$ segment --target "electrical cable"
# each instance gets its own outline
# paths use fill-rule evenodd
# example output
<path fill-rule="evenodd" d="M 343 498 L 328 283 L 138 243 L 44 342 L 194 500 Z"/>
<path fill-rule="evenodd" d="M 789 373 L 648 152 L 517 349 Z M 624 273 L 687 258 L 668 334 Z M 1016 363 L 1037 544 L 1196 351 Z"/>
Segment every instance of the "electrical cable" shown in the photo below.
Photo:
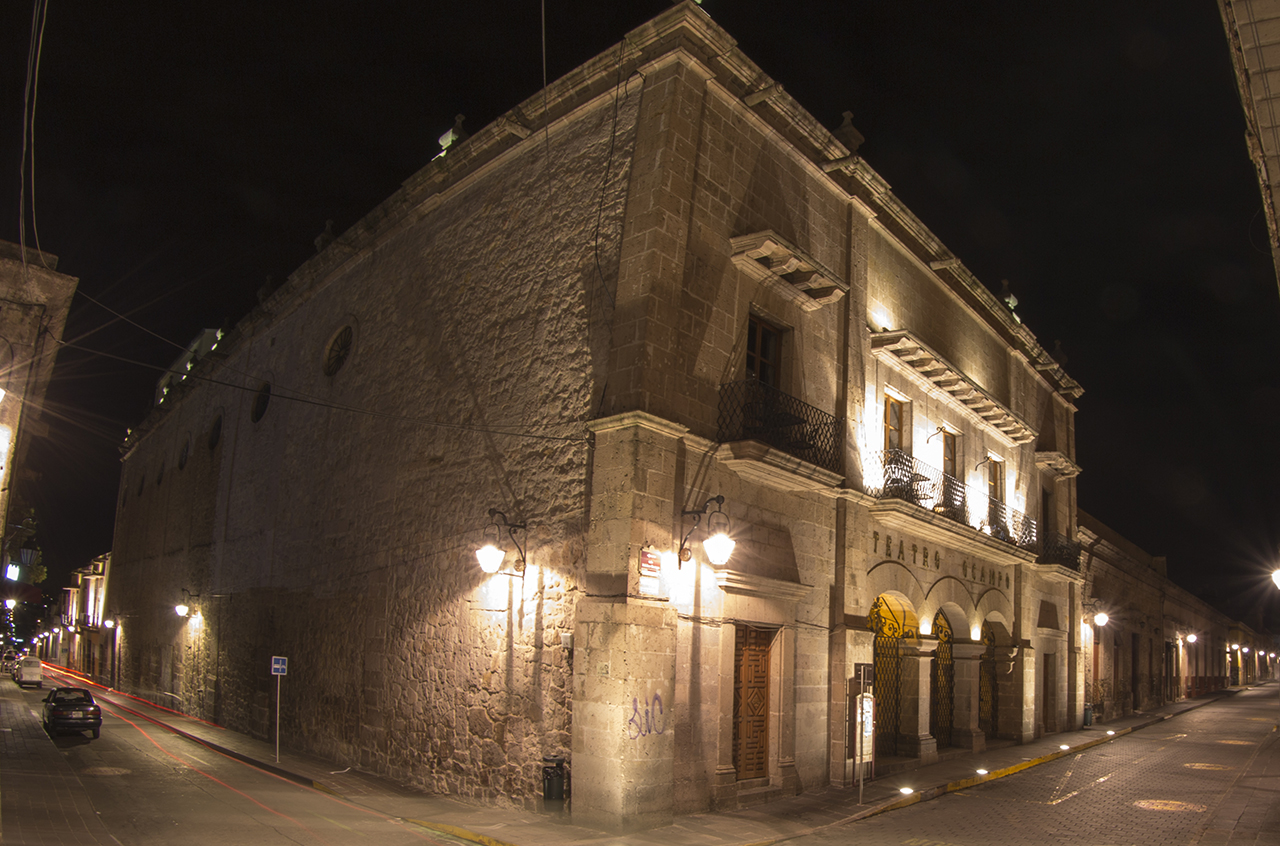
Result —
<path fill-rule="evenodd" d="M 585 443 L 588 439 L 584 436 L 557 436 L 517 430 L 507 430 L 444 422 L 418 417 L 380 412 L 364 408 L 321 400 L 298 392 L 294 395 L 274 389 L 270 397 L 293 402 L 386 419 L 403 421 L 423 425 L 492 435 L 574 443 Z M 203 375 L 193 371 L 183 372 L 166 367 L 147 363 L 59 340 L 59 346 L 106 358 L 135 366 L 186 377 L 190 379 L 242 391 L 257 393 L 259 389 Z M 580 425 L 575 422 L 562 425 Z"/>
<path fill-rule="evenodd" d="M 39 252 L 38 229 L 35 224 L 34 181 L 34 120 L 37 95 L 39 67 L 42 48 L 44 28 L 47 21 L 47 0 L 35 0 L 34 4 L 23 98 L 22 135 L 20 167 L 19 218 L 19 240 L 24 272 L 26 268 L 26 213 L 28 146 L 30 150 L 32 231 L 36 241 L 36 248 Z M 41 262 L 47 267 L 41 252 Z"/>

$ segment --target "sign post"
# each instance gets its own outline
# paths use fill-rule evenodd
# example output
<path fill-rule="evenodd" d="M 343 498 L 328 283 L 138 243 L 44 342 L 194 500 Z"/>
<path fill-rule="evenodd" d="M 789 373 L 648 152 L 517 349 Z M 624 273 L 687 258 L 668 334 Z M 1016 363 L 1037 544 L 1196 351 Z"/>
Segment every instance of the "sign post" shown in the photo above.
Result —
<path fill-rule="evenodd" d="M 279 764 L 279 728 L 281 693 L 281 680 L 283 676 L 287 675 L 287 657 L 281 656 L 273 656 L 271 662 L 271 671 L 277 680 L 277 700 L 275 728 L 275 762 Z"/>

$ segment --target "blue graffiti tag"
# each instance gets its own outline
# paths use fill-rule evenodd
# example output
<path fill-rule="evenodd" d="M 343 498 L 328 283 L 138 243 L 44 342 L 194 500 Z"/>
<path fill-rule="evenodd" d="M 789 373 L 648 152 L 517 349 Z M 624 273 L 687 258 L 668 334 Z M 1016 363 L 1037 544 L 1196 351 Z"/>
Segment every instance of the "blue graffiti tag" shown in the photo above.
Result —
<path fill-rule="evenodd" d="M 652 734 L 663 734 L 666 727 L 665 715 L 662 698 L 656 692 L 651 698 L 647 698 L 642 715 L 637 698 L 633 697 L 633 711 L 627 722 L 629 737 L 633 740 Z"/>

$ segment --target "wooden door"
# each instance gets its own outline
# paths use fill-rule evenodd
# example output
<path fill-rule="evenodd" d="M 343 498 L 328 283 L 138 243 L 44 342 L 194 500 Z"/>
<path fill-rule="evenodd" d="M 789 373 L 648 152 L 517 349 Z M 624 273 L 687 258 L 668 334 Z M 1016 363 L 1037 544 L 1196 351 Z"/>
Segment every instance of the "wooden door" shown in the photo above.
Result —
<path fill-rule="evenodd" d="M 734 764 L 739 780 L 767 777 L 768 749 L 768 721 L 770 694 L 769 681 L 770 649 L 776 630 L 738 625 L 736 629 L 734 691 Z"/>

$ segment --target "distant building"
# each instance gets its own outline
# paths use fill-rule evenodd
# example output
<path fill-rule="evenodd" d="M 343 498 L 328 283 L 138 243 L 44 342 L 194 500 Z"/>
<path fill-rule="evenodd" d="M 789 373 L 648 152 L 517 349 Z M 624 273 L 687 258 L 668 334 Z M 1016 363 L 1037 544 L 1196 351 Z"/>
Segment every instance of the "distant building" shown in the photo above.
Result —
<path fill-rule="evenodd" d="M 281 721 L 282 743 L 435 790 L 491 801 L 535 802 L 545 755 L 568 758 L 575 819 L 622 829 L 854 780 L 849 698 L 874 685 L 880 717 L 873 740 L 881 766 L 933 762 L 945 746 L 981 750 L 990 737 L 1019 741 L 1081 727 L 1085 703 L 1083 584 L 1076 523 L 1075 384 L 1014 313 L 935 238 L 856 152 L 860 137 L 850 124 L 830 132 L 762 71 L 697 7 L 685 1 L 438 157 L 351 230 L 337 237 L 188 370 L 126 442 L 107 615 L 119 617 L 121 686 L 265 738 L 275 709 L 271 657 L 289 658 Z M 474 552 L 490 542 L 506 556 L 483 571 Z M 727 556 L 711 540 L 725 531 L 736 542 Z"/>
<path fill-rule="evenodd" d="M 36 602 L 40 592 L 30 586 L 30 567 L 34 558 L 20 554 L 21 539 L 29 534 L 18 530 L 24 516 L 9 514 L 14 491 L 35 480 L 25 462 L 31 439 L 47 435 L 48 425 L 42 420 L 46 392 L 77 280 L 56 271 L 58 257 L 0 240 L 0 522 L 3 527 L 0 561 L 6 572 L 0 588 L 5 597 Z"/>

